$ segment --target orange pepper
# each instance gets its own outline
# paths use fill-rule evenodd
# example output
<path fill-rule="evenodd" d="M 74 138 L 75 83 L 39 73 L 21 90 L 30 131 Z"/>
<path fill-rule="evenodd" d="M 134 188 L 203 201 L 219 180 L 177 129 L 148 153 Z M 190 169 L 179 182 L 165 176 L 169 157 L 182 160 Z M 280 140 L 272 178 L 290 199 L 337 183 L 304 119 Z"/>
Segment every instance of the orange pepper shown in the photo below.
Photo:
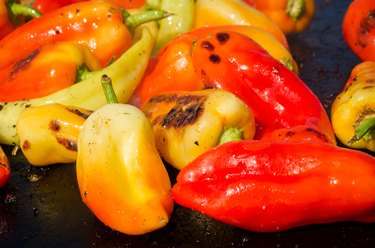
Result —
<path fill-rule="evenodd" d="M 24 58 L 0 70 L 0 101 L 10 102 L 11 101 L 23 100 L 46 96 L 54 92 L 67 87 L 75 83 L 77 76 L 77 68 L 83 66 L 87 67 L 91 71 L 100 69 L 99 61 L 86 46 L 71 42 L 66 42 L 62 43 L 51 43 L 37 49 Z"/>
<path fill-rule="evenodd" d="M 282 31 L 286 34 L 301 32 L 308 28 L 312 21 L 315 14 L 315 4 L 314 0 L 280 0 L 276 1 L 272 0 L 245 0 L 249 5 L 261 11 L 278 25 Z"/>

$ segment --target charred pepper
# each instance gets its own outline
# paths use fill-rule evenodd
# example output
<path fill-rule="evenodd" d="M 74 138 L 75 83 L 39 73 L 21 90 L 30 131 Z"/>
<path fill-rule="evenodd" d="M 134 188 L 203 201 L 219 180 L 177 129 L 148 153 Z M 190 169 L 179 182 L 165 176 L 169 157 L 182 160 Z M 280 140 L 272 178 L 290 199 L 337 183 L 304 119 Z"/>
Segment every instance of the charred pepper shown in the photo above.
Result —
<path fill-rule="evenodd" d="M 339 140 L 345 145 L 352 148 L 365 149 L 375 152 L 375 62 L 371 61 L 365 61 L 356 65 L 352 70 L 343 90 L 335 99 L 331 108 L 331 113 L 332 125 L 335 133 Z"/>
<path fill-rule="evenodd" d="M 81 80 L 80 73 L 86 70 L 92 71 L 100 69 L 100 65 L 98 60 L 86 46 L 73 42 L 62 42 L 58 43 L 50 43 L 38 48 L 28 55 L 20 60 L 0 70 L 0 101 L 6 102 L 36 98 L 46 96 L 63 89 Z"/>
<path fill-rule="evenodd" d="M 276 232 L 311 224 L 320 224 L 344 221 L 375 222 L 375 158 L 369 154 L 320 142 L 294 142 L 238 141 L 227 143 L 207 151 L 181 170 L 177 178 L 177 182 L 172 189 L 172 194 L 175 202 L 183 206 L 201 212 L 217 220 L 248 230 L 260 232 Z"/>
<path fill-rule="evenodd" d="M 88 117 L 78 137 L 78 153 L 76 167 L 78 184 L 82 199 L 99 220 L 111 228 L 120 232 L 131 235 L 135 235 L 147 233 L 163 227 L 168 223 L 174 204 L 170 193 L 171 185 L 168 173 L 156 149 L 154 133 L 150 122 L 141 110 L 129 104 L 113 103 L 111 99 L 108 104 L 100 108 Z"/>
<path fill-rule="evenodd" d="M 263 13 L 276 23 L 285 34 L 296 33 L 301 32 L 308 28 L 312 21 L 314 17 L 315 13 L 315 0 L 281 0 L 277 1 L 271 0 L 244 0 L 249 4 Z"/>
<path fill-rule="evenodd" d="M 0 187 L 4 186 L 8 181 L 11 173 L 11 170 L 9 161 L 1 146 L 0 147 Z"/>
<path fill-rule="evenodd" d="M 134 44 L 118 59 L 108 66 L 100 70 L 93 73 L 91 77 L 75 84 L 69 87 L 44 97 L 21 101 L 5 102 L 0 102 L 0 143 L 4 144 L 15 145 L 19 144 L 19 139 L 16 133 L 16 126 L 17 120 L 21 112 L 25 109 L 32 106 L 38 106 L 51 103 L 58 103 L 70 106 L 73 106 L 90 110 L 95 110 L 103 106 L 106 102 L 105 98 L 102 93 L 101 80 L 101 75 L 105 74 L 112 78 L 114 82 L 113 86 L 119 101 L 123 103 L 128 101 L 141 79 L 146 69 L 152 50 L 154 44 L 154 40 L 148 28 L 144 27 L 141 31 L 141 35 L 139 40 L 134 40 Z"/>
<path fill-rule="evenodd" d="M 77 139 L 84 123 L 92 111 L 76 107 L 54 103 L 35 107 L 30 107 L 22 111 L 17 121 L 16 131 L 20 141 L 19 145 L 25 157 L 31 165 L 41 166 L 59 163 L 71 163 L 76 161 L 77 157 Z"/>
<path fill-rule="evenodd" d="M 136 26 L 148 21 L 159 19 L 165 17 L 166 12 L 161 10 L 153 10 L 129 16 L 127 12 L 120 5 L 110 1 L 93 0 L 69 5 L 48 13 L 39 18 L 29 21 L 0 41 L 0 68 L 3 68 L 19 60 L 42 45 L 51 42 L 72 41 L 87 45 L 99 60 L 102 67 L 107 66 L 110 62 L 119 57 L 132 45 L 132 32 Z"/>
<path fill-rule="evenodd" d="M 255 132 L 255 122 L 251 111 L 245 103 L 231 93 L 223 90 L 215 89 L 207 89 L 207 90 L 188 92 L 173 92 L 161 94 L 153 97 L 146 103 L 142 110 L 151 122 L 155 133 L 156 141 L 156 146 L 163 159 L 169 164 L 178 169 L 182 169 L 184 167 L 195 158 L 207 150 L 218 145 L 223 142 L 241 139 L 253 139 Z"/>

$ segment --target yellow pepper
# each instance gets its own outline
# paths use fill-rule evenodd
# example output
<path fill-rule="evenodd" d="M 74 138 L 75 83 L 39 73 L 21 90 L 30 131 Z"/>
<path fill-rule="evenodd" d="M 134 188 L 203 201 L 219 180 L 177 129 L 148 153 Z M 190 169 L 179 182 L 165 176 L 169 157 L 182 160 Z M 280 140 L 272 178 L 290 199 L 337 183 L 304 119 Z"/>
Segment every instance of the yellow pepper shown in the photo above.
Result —
<path fill-rule="evenodd" d="M 121 57 L 108 66 L 96 72 L 92 72 L 92 76 L 67 88 L 63 89 L 45 97 L 22 101 L 4 102 L 0 102 L 0 143 L 4 144 L 13 145 L 19 144 L 19 138 L 16 132 L 16 125 L 18 117 L 23 110 L 31 106 L 37 106 L 52 103 L 57 103 L 91 110 L 95 110 L 106 104 L 106 100 L 102 92 L 101 79 L 101 74 L 106 74 L 114 80 L 114 89 L 120 102 L 127 102 L 140 81 L 147 67 L 154 43 L 154 40 L 148 28 L 144 26 L 140 39 L 135 42 Z"/>
<path fill-rule="evenodd" d="M 366 149 L 375 152 L 375 62 L 371 61 L 364 61 L 354 67 L 345 85 L 344 89 L 335 99 L 331 108 L 331 113 L 332 125 L 335 133 L 339 140 L 345 145 L 352 148 L 361 149 Z"/>
<path fill-rule="evenodd" d="M 153 126 L 156 137 L 156 146 L 163 159 L 168 163 L 178 169 L 182 169 L 192 160 L 210 148 L 214 147 L 223 142 L 229 134 L 229 140 L 244 139 L 253 139 L 255 132 L 255 124 L 254 117 L 251 111 L 245 103 L 233 94 L 227 91 L 216 89 L 207 89 L 207 90 L 187 92 L 183 91 L 160 94 L 148 100 L 142 109 L 151 122 Z"/>
<path fill-rule="evenodd" d="M 20 147 L 28 162 L 33 165 L 38 166 L 48 165 L 58 163 L 71 163 L 76 161 L 77 155 L 77 140 L 81 129 L 85 121 L 92 111 L 80 108 L 55 103 L 28 108 L 21 112 L 17 122 L 16 130 L 20 140 Z"/>
<path fill-rule="evenodd" d="M 242 0 L 197 0 L 195 4 L 195 24 L 194 28 L 198 28 L 204 26 L 231 25 L 249 25 L 261 28 L 269 32 L 285 46 L 288 48 L 288 43 L 285 35 L 275 22 L 268 18 L 265 14 L 249 5 Z"/>
<path fill-rule="evenodd" d="M 120 232 L 131 235 L 135 235 L 147 233 L 163 227 L 168 223 L 174 204 L 170 193 L 171 183 L 167 172 L 155 146 L 155 139 L 153 130 L 149 121 L 141 110 L 129 104 L 109 103 L 96 111 L 88 117 L 78 137 L 78 153 L 76 168 L 78 184 L 82 199 L 99 220 L 111 228 Z"/>
<path fill-rule="evenodd" d="M 314 17 L 315 13 L 315 0 L 280 0 L 276 1 L 272 0 L 244 0 L 252 6 L 262 12 L 277 24 L 280 28 L 285 34 L 296 33 L 301 32 L 308 28 L 312 21 Z"/>

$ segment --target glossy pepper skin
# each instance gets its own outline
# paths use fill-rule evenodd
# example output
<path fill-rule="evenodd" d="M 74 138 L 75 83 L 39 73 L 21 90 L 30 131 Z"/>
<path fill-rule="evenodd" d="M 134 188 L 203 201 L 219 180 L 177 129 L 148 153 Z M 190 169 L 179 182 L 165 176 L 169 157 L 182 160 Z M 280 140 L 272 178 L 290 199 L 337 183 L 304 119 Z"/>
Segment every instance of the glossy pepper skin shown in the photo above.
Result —
<path fill-rule="evenodd" d="M 1 146 L 0 147 L 0 188 L 2 187 L 8 182 L 11 172 L 10 164 L 8 159 Z"/>
<path fill-rule="evenodd" d="M 45 43 L 67 41 L 72 41 L 87 45 L 98 59 L 102 67 L 107 65 L 126 51 L 132 43 L 132 33 L 133 25 L 126 25 L 133 16 L 128 17 L 124 14 L 124 10 L 120 5 L 110 1 L 93 0 L 69 5 L 48 13 L 39 18 L 26 23 L 0 41 L 0 68 L 3 68 L 13 63 Z M 156 19 L 164 17 L 165 12 L 161 11 L 150 11 L 150 18 L 142 18 L 144 20 Z"/>
<path fill-rule="evenodd" d="M 331 113 L 332 125 L 335 133 L 339 140 L 346 146 L 357 149 L 366 149 L 375 152 L 375 62 L 371 61 L 365 61 L 356 65 L 353 69 L 341 93 L 337 95 L 331 107 Z"/>
<path fill-rule="evenodd" d="M 77 157 L 77 142 L 78 136 L 86 119 L 91 115 L 93 111 L 71 106 L 67 106 L 60 104 L 55 103 L 34 107 L 30 107 L 22 111 L 17 121 L 16 130 L 18 136 L 20 140 L 20 147 L 24 155 L 30 164 L 36 166 L 42 166 L 59 163 L 72 163 L 76 161 Z"/>
<path fill-rule="evenodd" d="M 196 71 L 193 64 L 191 55 L 192 47 L 195 41 L 200 38 L 215 32 L 226 31 L 232 31 L 241 33 L 252 39 L 259 44 L 276 59 L 298 74 L 299 70 L 298 66 L 290 52 L 273 36 L 265 30 L 257 27 L 246 25 L 226 25 L 222 26 L 213 26 L 203 27 L 176 38 L 160 50 L 156 55 L 151 58 L 147 71 L 141 83 L 137 89 L 131 100 L 133 105 L 140 106 L 151 97 L 160 93 L 171 90 L 198 90 L 204 88 L 200 75 Z M 178 84 L 174 84 L 176 79 L 178 79 Z"/>
<path fill-rule="evenodd" d="M 289 46 L 285 35 L 275 22 L 268 18 L 265 14 L 249 5 L 242 0 L 197 0 L 195 3 L 195 22 L 194 29 L 205 26 L 230 25 L 248 25 L 261 28 L 274 35 L 287 49 Z"/>
<path fill-rule="evenodd" d="M 208 89 L 199 91 L 179 91 L 161 94 L 153 97 L 145 104 L 142 110 L 151 122 L 155 133 L 156 146 L 163 159 L 169 164 L 178 169 L 182 169 L 195 158 L 207 150 L 220 144 L 224 135 L 229 135 L 231 139 L 252 139 L 255 134 L 255 122 L 251 111 L 245 103 L 231 93 L 223 90 L 215 89 Z"/>
<path fill-rule="evenodd" d="M 375 2 L 366 0 L 353 0 L 348 7 L 345 13 L 342 24 L 342 31 L 344 39 L 349 47 L 360 59 L 364 61 L 369 60 L 375 61 L 375 46 L 374 42 L 375 36 Z"/>
<path fill-rule="evenodd" d="M 257 125 L 256 139 L 277 139 L 286 141 L 306 139 L 325 142 L 336 143 L 335 136 L 328 116 L 318 98 L 295 73 L 291 71 L 280 62 L 270 56 L 262 47 L 246 36 L 236 32 L 215 30 L 206 32 L 202 29 L 184 34 L 170 43 L 166 48 L 165 53 L 161 53 L 158 63 L 151 72 L 147 74 L 137 90 L 138 95 L 134 97 L 141 102 L 152 96 L 162 92 L 174 90 L 195 90 L 210 87 L 223 89 L 231 92 L 244 101 L 253 111 Z"/>
<path fill-rule="evenodd" d="M 37 18 L 41 16 L 40 12 L 28 6 L 20 4 L 15 0 L 1 0 L 0 3 L 0 39 L 1 39 L 8 34 L 21 25 L 25 22 L 25 17 Z"/>
<path fill-rule="evenodd" d="M 152 126 L 142 111 L 132 105 L 112 103 L 104 106 L 93 113 L 85 122 L 78 138 L 78 155 L 76 165 L 78 183 L 83 202 L 88 206 L 98 219 L 111 228 L 120 232 L 131 235 L 137 235 L 147 233 L 163 227 L 168 223 L 174 204 L 170 193 L 171 185 L 168 173 L 155 147 L 155 140 Z"/>
<path fill-rule="evenodd" d="M 6 67 L 0 70 L 0 101 L 6 102 L 36 98 L 46 96 L 70 86 L 79 81 L 79 74 L 80 68 L 84 67 L 90 71 L 100 70 L 100 65 L 98 60 L 88 48 L 84 45 L 71 42 L 61 42 L 59 43 L 49 43 L 33 51 L 25 57 Z"/>
<path fill-rule="evenodd" d="M 310 25 L 314 17 L 315 13 L 315 0 L 281 0 L 277 1 L 269 0 L 245 0 L 249 5 L 259 10 L 267 16 L 279 26 L 282 31 L 286 34 L 297 33 L 301 32 L 307 29 Z"/>
<path fill-rule="evenodd" d="M 16 126 L 17 120 L 21 112 L 25 109 L 32 106 L 38 106 L 51 103 L 57 103 L 91 110 L 95 110 L 106 104 L 106 100 L 102 92 L 101 81 L 101 77 L 104 73 L 113 79 L 113 86 L 119 102 L 123 103 L 128 101 L 141 79 L 146 69 L 154 44 L 154 40 L 150 30 L 146 27 L 141 27 L 139 34 L 134 36 L 138 38 L 133 40 L 133 44 L 123 55 L 108 66 L 98 71 L 94 72 L 91 77 L 84 80 L 64 89 L 44 97 L 12 102 L 0 102 L 0 143 L 3 144 L 15 145 L 19 144 L 19 138 L 16 132 Z"/>
<path fill-rule="evenodd" d="M 221 145 L 205 153 L 181 170 L 177 178 L 177 182 L 172 189 L 172 194 L 175 202 L 183 206 L 201 212 L 217 220 L 248 230 L 259 232 L 276 232 L 311 224 L 319 224 L 346 221 L 371 222 L 375 221 L 375 158 L 368 154 L 361 152 L 338 147 L 327 143 L 311 142 L 237 141 Z"/>

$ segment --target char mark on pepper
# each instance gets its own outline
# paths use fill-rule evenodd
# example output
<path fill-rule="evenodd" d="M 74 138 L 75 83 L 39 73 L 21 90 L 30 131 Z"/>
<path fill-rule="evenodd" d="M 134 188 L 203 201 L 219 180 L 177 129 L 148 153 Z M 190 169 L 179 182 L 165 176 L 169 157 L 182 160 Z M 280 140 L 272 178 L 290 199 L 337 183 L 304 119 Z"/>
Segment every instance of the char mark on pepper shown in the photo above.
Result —
<path fill-rule="evenodd" d="M 65 138 L 61 138 L 57 137 L 56 139 L 59 144 L 60 144 L 68 150 L 73 151 L 78 151 L 77 147 L 77 143 L 71 140 Z"/>
<path fill-rule="evenodd" d="M 230 35 L 228 33 L 222 32 L 220 32 L 216 34 L 216 37 L 218 41 L 220 44 L 224 44 L 230 39 Z"/>
<path fill-rule="evenodd" d="M 28 55 L 28 56 L 21 59 L 17 61 L 14 65 L 12 70 L 9 75 L 10 78 L 12 78 L 16 76 L 16 74 L 25 69 L 31 62 L 39 53 L 41 49 L 42 48 L 37 48 L 39 49 L 36 49 Z"/>
<path fill-rule="evenodd" d="M 77 109 L 71 108 L 67 108 L 68 111 L 73 113 L 80 117 L 85 118 L 83 119 L 87 119 L 90 115 L 82 112 Z"/>
<path fill-rule="evenodd" d="M 373 10 L 369 10 L 367 17 L 363 19 L 360 25 L 359 33 L 358 38 L 358 44 L 363 47 L 366 47 L 367 45 L 367 41 L 366 37 L 371 31 L 371 30 L 375 28 L 375 9 Z"/>

